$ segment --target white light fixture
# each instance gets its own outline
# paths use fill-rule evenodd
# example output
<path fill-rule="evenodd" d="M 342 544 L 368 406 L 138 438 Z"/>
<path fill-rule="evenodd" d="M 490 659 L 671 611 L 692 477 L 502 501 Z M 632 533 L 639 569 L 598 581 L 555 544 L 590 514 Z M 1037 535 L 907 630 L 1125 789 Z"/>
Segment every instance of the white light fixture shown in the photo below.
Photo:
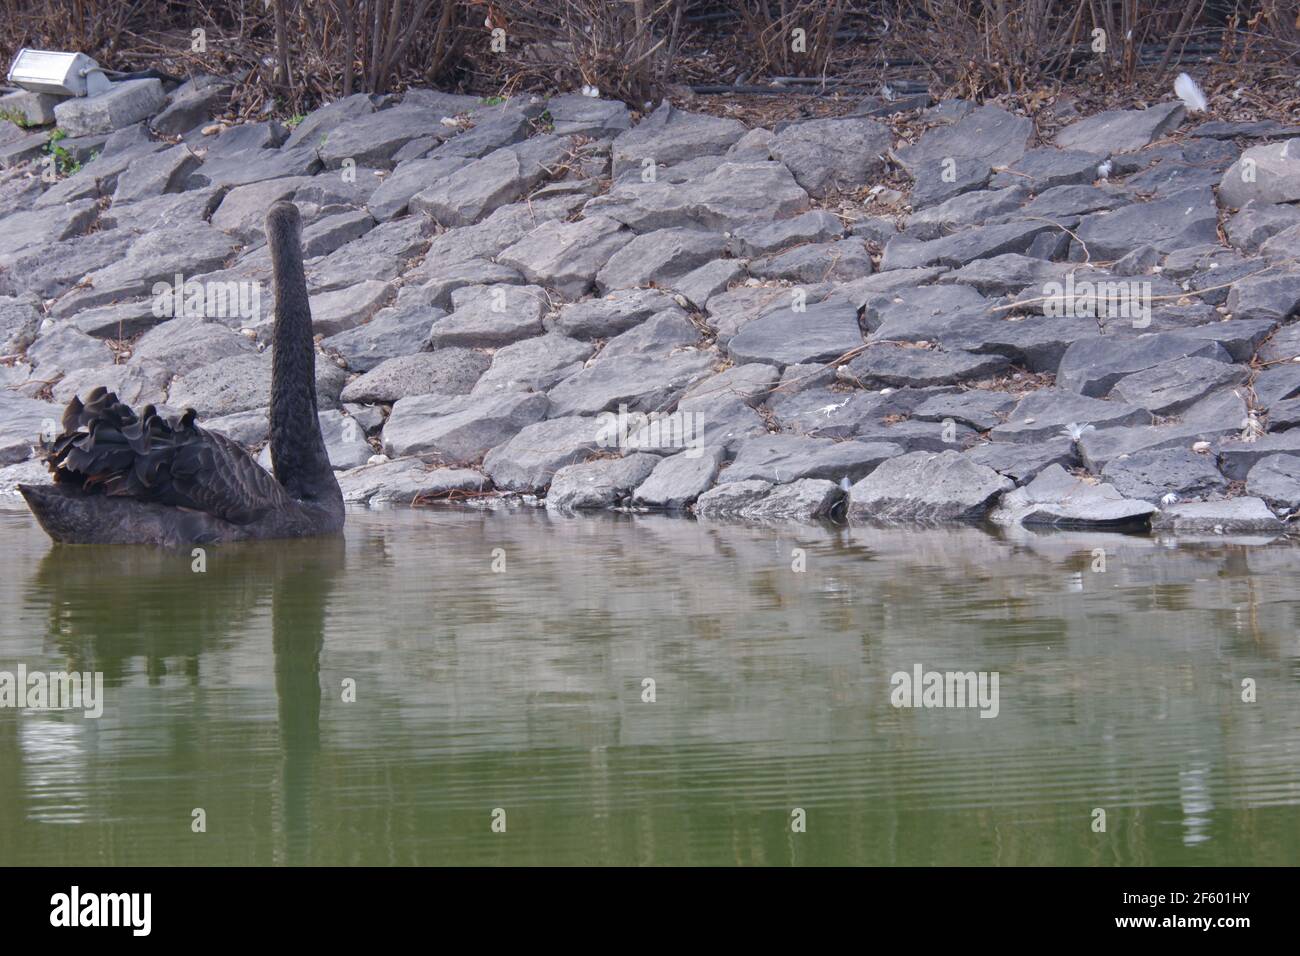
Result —
<path fill-rule="evenodd" d="M 23 48 L 17 54 L 7 74 L 8 83 L 27 90 L 56 95 L 91 96 L 108 91 L 110 82 L 94 59 L 80 53 L 38 50 Z"/>

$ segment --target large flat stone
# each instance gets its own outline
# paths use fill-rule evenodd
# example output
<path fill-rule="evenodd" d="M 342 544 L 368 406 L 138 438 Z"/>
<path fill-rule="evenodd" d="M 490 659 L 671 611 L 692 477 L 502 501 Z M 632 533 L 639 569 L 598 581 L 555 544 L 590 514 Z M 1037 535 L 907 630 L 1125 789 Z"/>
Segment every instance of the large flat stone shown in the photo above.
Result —
<path fill-rule="evenodd" d="M 851 488 L 849 495 L 849 515 L 855 521 L 969 521 L 982 519 L 997 496 L 1014 488 L 1014 483 L 991 469 L 978 464 L 956 451 L 939 452 L 915 452 L 893 458 L 885 462 Z"/>
<path fill-rule="evenodd" d="M 791 308 L 780 308 L 745 324 L 728 342 L 728 353 L 736 363 L 759 362 L 779 366 L 830 361 L 864 344 L 856 310 L 845 302 L 826 302 L 807 306 L 805 311 L 799 312 Z"/>
<path fill-rule="evenodd" d="M 525 427 L 513 438 L 489 452 L 483 461 L 483 470 L 500 490 L 540 493 L 548 487 L 557 471 L 566 466 L 586 459 L 599 450 L 598 437 L 603 426 L 598 419 L 591 417 L 566 417 L 539 422 Z"/>
<path fill-rule="evenodd" d="M 384 452 L 393 457 L 412 455 L 434 456 L 447 465 L 478 462 L 488 451 L 510 439 L 526 426 L 544 418 L 549 402 L 541 393 L 507 392 L 494 396 L 451 396 L 435 394 L 413 396 L 401 399 L 394 405 L 383 431 Z"/>

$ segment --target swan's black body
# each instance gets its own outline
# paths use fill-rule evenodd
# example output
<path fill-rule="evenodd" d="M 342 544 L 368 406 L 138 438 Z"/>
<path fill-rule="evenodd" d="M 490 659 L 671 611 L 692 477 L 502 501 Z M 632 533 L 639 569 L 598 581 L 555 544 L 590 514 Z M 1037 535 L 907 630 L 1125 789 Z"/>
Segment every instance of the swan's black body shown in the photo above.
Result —
<path fill-rule="evenodd" d="M 301 252 L 299 213 L 291 203 L 277 203 L 268 213 L 267 226 L 276 292 L 270 423 L 273 478 L 233 440 L 195 425 L 193 409 L 178 417 L 163 418 L 149 405 L 137 414 L 101 387 L 88 395 L 85 405 L 75 397 L 65 410 L 62 433 L 46 451 L 45 459 L 54 476 L 54 485 L 19 487 L 41 525 L 55 541 L 70 543 L 139 543 L 169 546 L 261 538 L 298 537 L 337 533 L 345 522 L 342 495 L 329 463 L 317 417 L 312 324 Z"/>

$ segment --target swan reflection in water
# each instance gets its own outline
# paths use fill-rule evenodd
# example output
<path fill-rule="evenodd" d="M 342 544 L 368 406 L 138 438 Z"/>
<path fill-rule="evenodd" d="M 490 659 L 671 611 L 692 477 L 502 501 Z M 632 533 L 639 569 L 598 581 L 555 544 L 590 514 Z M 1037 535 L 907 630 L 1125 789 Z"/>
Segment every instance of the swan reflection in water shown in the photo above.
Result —
<path fill-rule="evenodd" d="M 310 815 L 317 752 L 320 746 L 320 659 L 330 594 L 346 564 L 346 543 L 340 535 L 313 539 L 236 543 L 210 547 L 201 552 L 205 570 L 195 571 L 198 551 L 167 551 L 144 547 L 88 546 L 51 548 L 42 560 L 27 599 L 46 613 L 52 650 L 71 670 L 103 672 L 106 690 L 105 714 L 133 741 L 126 748 L 137 748 L 140 734 L 158 734 L 160 747 L 197 746 L 206 738 L 198 726 L 208 708 L 200 703 L 182 715 L 169 708 L 170 727 L 149 728 L 138 715 L 155 711 L 133 705 L 132 697 L 150 692 L 131 684 L 140 658 L 150 686 L 178 675 L 188 686 L 210 690 L 220 679 L 202 681 L 204 655 L 251 659 L 248 666 L 257 668 L 259 647 L 243 654 L 237 647 L 246 631 L 261 629 L 257 619 L 270 613 L 280 756 L 281 843 L 276 862 L 306 862 L 310 848 Z"/>

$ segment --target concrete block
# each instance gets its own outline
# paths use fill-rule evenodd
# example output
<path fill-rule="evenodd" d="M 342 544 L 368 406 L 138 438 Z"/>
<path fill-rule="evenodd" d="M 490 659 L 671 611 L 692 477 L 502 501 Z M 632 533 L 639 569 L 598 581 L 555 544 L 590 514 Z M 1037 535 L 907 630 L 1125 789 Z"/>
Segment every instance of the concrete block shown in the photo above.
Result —
<path fill-rule="evenodd" d="M 111 132 L 151 117 L 165 107 L 166 100 L 160 81 L 154 77 L 114 83 L 109 91 L 92 97 L 68 99 L 58 104 L 54 110 L 58 125 L 71 136 L 84 136 Z"/>

